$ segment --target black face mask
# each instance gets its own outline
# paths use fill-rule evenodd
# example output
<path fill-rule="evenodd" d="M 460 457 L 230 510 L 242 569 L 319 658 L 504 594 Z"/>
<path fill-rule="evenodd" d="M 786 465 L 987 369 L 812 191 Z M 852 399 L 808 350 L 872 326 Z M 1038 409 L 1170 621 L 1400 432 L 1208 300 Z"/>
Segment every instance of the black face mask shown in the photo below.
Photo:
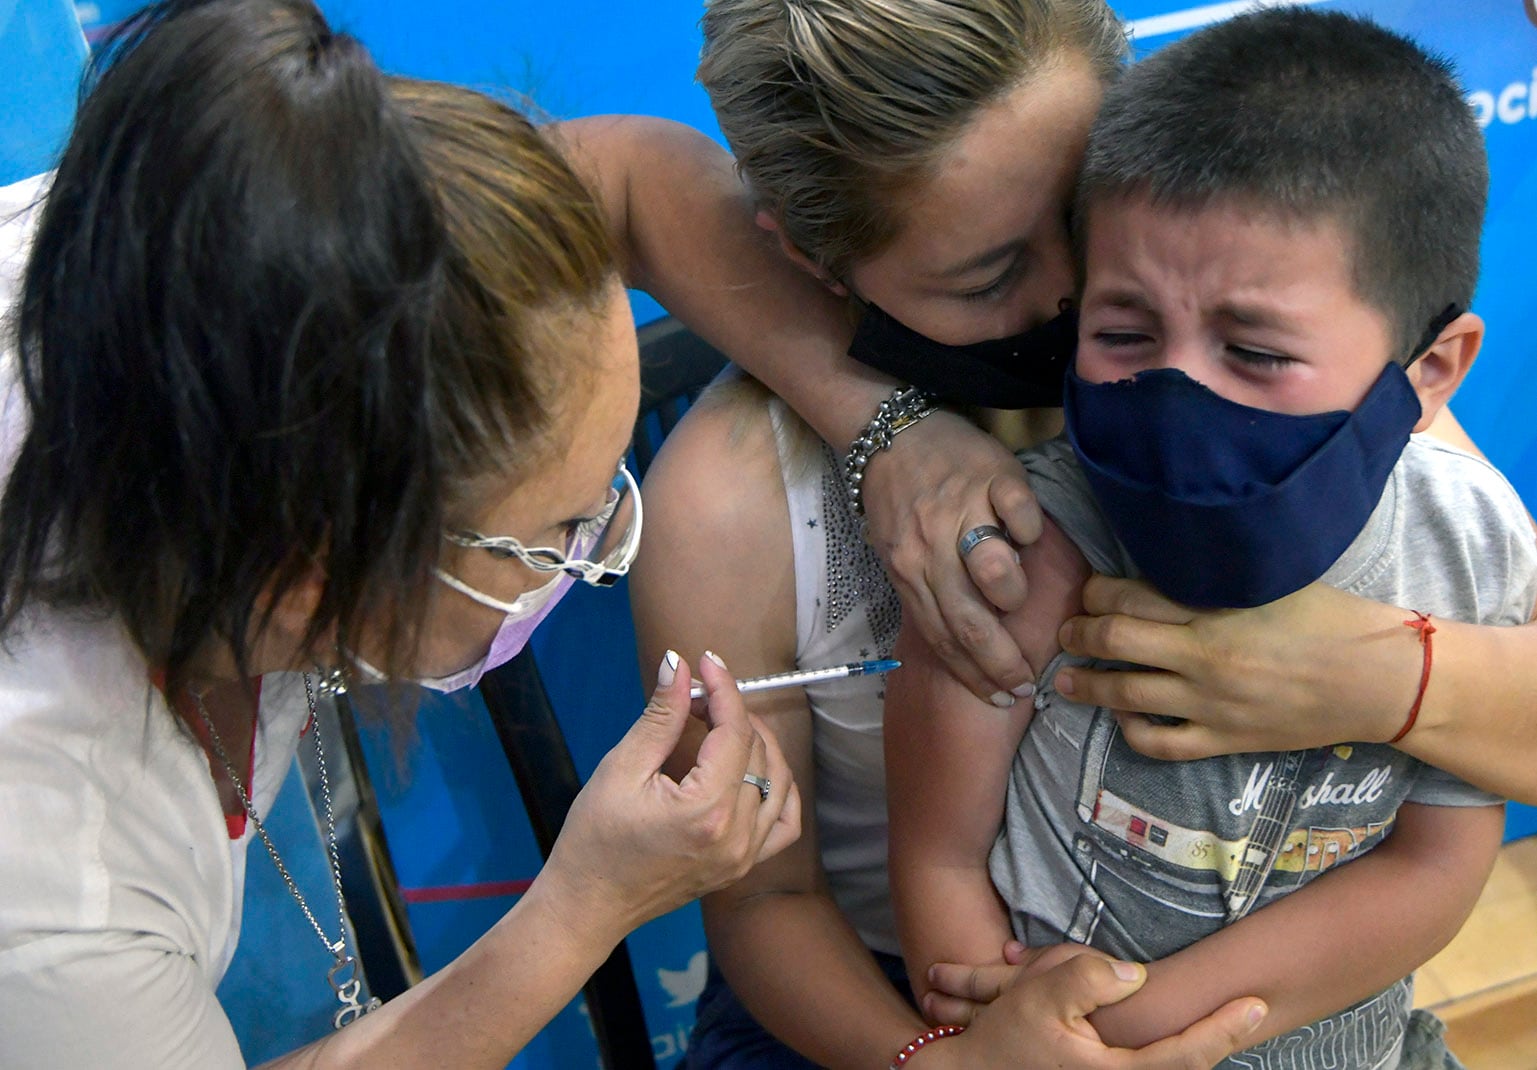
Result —
<path fill-rule="evenodd" d="M 848 354 L 855 360 L 929 392 L 946 402 L 998 409 L 1046 408 L 1062 406 L 1064 377 L 1076 347 L 1078 314 L 1071 309 L 1018 335 L 964 345 L 944 345 L 905 326 L 873 304 L 868 306 L 859 324 Z"/>

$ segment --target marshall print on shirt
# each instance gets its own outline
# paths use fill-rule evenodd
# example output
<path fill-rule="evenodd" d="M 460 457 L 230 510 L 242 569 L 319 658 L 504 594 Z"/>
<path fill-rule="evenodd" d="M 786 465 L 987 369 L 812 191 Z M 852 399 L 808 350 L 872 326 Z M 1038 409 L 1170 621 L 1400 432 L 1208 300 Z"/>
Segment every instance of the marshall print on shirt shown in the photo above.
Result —
<path fill-rule="evenodd" d="M 1095 942 L 1100 925 L 1112 928 L 1114 942 L 1149 959 L 1165 956 L 1378 844 L 1386 835 L 1415 778 L 1417 762 L 1387 746 L 1345 745 L 1311 751 L 1232 756 L 1191 763 L 1159 762 L 1130 749 L 1113 715 L 1094 709 L 1082 748 L 1075 802 L 1075 854 L 1097 874 L 1094 886 L 1084 883 L 1067 935 L 1078 942 Z M 1064 714 L 1054 703 L 1047 703 L 1037 730 Z M 1086 711 L 1065 714 L 1080 719 Z"/>
<path fill-rule="evenodd" d="M 1359 744 L 1290 752 L 1241 755 L 1178 763 L 1153 760 L 1129 748 L 1110 712 L 1073 703 L 1047 689 L 1014 763 L 1009 790 L 1007 825 L 992 856 L 993 877 L 1011 910 L 1015 934 L 1032 945 L 1072 940 L 1139 962 L 1164 958 L 1372 849 L 1390 833 L 1398 809 L 1411 795 L 1426 767 L 1388 746 Z M 1221 1065 L 1227 1070 L 1325 1070 L 1395 1066 L 1413 996 L 1408 978 L 1346 1011 L 1238 1055 Z M 1350 933 L 1340 933 L 1340 955 L 1352 955 Z"/>

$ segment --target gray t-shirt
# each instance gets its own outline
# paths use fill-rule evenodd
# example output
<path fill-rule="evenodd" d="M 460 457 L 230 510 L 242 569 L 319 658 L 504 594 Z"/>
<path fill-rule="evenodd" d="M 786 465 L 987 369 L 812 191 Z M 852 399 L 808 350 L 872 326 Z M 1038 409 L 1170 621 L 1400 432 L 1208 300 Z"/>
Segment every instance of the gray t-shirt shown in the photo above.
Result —
<path fill-rule="evenodd" d="M 1168 956 L 1334 867 L 1358 857 L 1385 839 L 1402 802 L 1455 806 L 1492 804 L 1500 801 L 1387 745 L 1354 743 L 1297 752 L 1232 755 L 1190 762 L 1159 762 L 1129 748 L 1108 711 L 1072 702 L 1047 685 L 1037 694 L 1035 717 L 1012 764 L 1004 825 L 989 860 L 993 880 L 1010 909 L 1015 935 L 1030 943 L 1083 942 L 1129 960 L 1150 961 Z M 1513 625 L 1529 619 L 1537 591 L 1537 543 L 1520 498 L 1492 465 L 1463 452 L 1417 435 L 1406 448 L 1364 530 L 1322 579 L 1334 586 L 1376 600 L 1468 622 Z M 1412 977 L 1313 1026 L 1268 1041 L 1221 1064 L 1225 1070 L 1296 1070 L 1339 1067 L 1386 1070 L 1397 1066 L 1412 999 Z M 1097 506 L 1068 443 L 1059 438 L 1020 455 L 1041 504 L 1099 572 L 1120 576 L 1136 574 Z M 1071 660 L 1063 655 L 1042 674 L 1046 681 Z M 1340 956 L 1351 954 L 1349 934 L 1340 933 Z"/>

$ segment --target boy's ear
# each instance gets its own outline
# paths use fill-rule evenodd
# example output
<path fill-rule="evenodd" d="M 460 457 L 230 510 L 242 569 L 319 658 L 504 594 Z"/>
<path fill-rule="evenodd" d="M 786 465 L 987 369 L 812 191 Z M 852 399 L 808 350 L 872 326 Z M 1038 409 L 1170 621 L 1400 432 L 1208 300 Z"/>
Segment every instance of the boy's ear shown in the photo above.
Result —
<path fill-rule="evenodd" d="M 1445 327 L 1430 348 L 1407 368 L 1407 375 L 1419 398 L 1422 408 L 1422 415 L 1414 428 L 1415 432 L 1424 431 L 1457 390 L 1476 358 L 1485 332 L 1485 323 L 1476 313 L 1464 312 Z"/>
<path fill-rule="evenodd" d="M 811 258 L 788 238 L 771 212 L 764 208 L 759 208 L 755 215 L 755 222 L 758 227 L 774 235 L 779 243 L 782 253 L 793 263 L 819 281 L 837 296 L 848 297 L 848 289 L 829 274 L 827 270 Z"/>

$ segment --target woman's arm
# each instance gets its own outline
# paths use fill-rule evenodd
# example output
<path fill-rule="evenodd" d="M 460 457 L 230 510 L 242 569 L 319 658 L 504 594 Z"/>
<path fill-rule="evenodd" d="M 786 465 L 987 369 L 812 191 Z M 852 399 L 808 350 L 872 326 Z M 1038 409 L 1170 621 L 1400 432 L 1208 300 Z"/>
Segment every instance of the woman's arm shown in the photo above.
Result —
<path fill-rule="evenodd" d="M 925 1028 L 920 1017 L 896 991 L 831 897 L 821 869 L 814 832 L 810 829 L 795 846 L 756 868 L 739 883 L 704 898 L 702 906 L 711 955 L 741 1002 L 770 1033 L 820 1066 L 856 1069 L 874 1067 Z M 785 732 L 798 784 L 809 785 L 812 767 L 811 716 L 802 699 L 797 710 L 764 717 L 777 728 L 792 720 L 799 730 Z"/>
<path fill-rule="evenodd" d="M 1079 700 L 1116 709 L 1181 717 L 1182 723 L 1161 727 L 1138 717 L 1123 718 L 1123 730 L 1130 745 L 1156 758 L 1183 760 L 1221 754 L 1330 745 L 1343 739 L 1388 741 L 1400 730 L 1412 705 L 1421 674 L 1423 649 L 1404 621 L 1411 614 L 1318 584 L 1256 609 L 1199 613 L 1171 601 L 1141 582 L 1095 577 L 1084 589 L 1085 616 L 1072 619 L 1062 630 L 1062 645 L 1075 653 L 1156 667 L 1147 671 L 1064 670 L 1057 678 L 1058 690 Z M 1436 619 L 1432 671 L 1416 725 L 1397 746 L 1409 754 L 1498 795 L 1537 805 L 1537 624 L 1503 628 Z"/>
<path fill-rule="evenodd" d="M 1456 418 L 1449 406 L 1442 406 L 1424 433 L 1480 457 L 1485 456 Z"/>
<path fill-rule="evenodd" d="M 1148 966 L 1148 981 L 1140 991 L 1121 1003 L 1095 1011 L 1090 1019 L 1108 1044 L 1149 1044 L 1182 1029 L 1240 993 L 1255 993 L 1272 1008 L 1264 1026 L 1250 1038 L 1254 1044 L 1331 1015 L 1381 990 L 1420 967 L 1455 936 L 1475 904 L 1495 860 L 1501 837 L 1503 806 L 1454 807 L 1407 804 L 1401 808 L 1392 835 L 1364 857 L 1344 865 L 1187 948 Z"/>
<path fill-rule="evenodd" d="M 797 607 L 789 511 L 765 395 L 754 384 L 727 385 L 725 398 L 709 395 L 686 416 L 664 445 L 646 478 L 647 529 L 644 548 L 632 574 L 630 591 L 644 666 L 666 647 L 718 650 L 744 677 L 794 667 Z M 810 821 L 801 841 L 702 903 L 712 957 L 740 1000 L 761 1024 L 782 1041 L 824 1066 L 857 1068 L 884 1066 L 894 1052 L 924 1028 L 920 1017 L 900 997 L 833 900 L 823 877 L 814 826 Z M 803 691 L 783 690 L 748 697 L 754 711 L 779 739 L 810 813 L 813 781 L 812 717 Z M 685 766 L 693 761 L 687 737 L 676 759 Z"/>
<path fill-rule="evenodd" d="M 518 904 L 452 964 L 376 1011 L 316 1043 L 267 1065 L 272 1068 L 336 1068 L 503 1067 L 575 994 L 623 937 L 638 925 L 740 877 L 758 861 L 784 848 L 799 833 L 798 797 L 778 745 L 754 729 L 726 671 L 706 661 L 697 668 L 709 691 L 710 730 L 699 750 L 697 764 L 677 781 L 659 771 L 689 720 L 689 666 L 681 661 L 673 681 L 662 683 L 640 720 L 602 761 L 572 807 L 552 855 Z M 775 785 L 767 801 L 741 779 L 747 770 L 762 770 Z"/>
<path fill-rule="evenodd" d="M 671 435 L 647 477 L 647 543 L 631 579 L 631 597 L 646 663 L 667 644 L 718 649 L 742 674 L 783 668 L 794 658 L 794 610 L 787 514 L 773 441 L 761 413 L 746 421 L 708 396 Z M 806 838 L 732 887 L 706 899 L 705 914 L 713 952 L 742 1002 L 776 1035 L 827 1066 L 885 1070 L 898 1050 L 926 1028 L 916 1012 L 901 1001 L 825 890 L 812 831 Z M 1245 1045 L 1258 1001 L 1240 1001 L 1198 1024 L 1176 1040 L 1136 1053 L 1104 1048 L 1083 1018 L 1089 1010 L 1135 991 L 1145 974 L 1117 977 L 1108 963 L 1099 968 L 1071 964 L 1019 982 L 1000 998 L 996 1015 L 979 1014 L 973 1031 L 930 1047 L 908 1064 L 913 1067 L 1028 1070 L 1181 1070 L 1211 1064 Z M 802 696 L 779 692 L 755 696 L 784 706 L 759 706 L 761 715 L 783 733 L 791 762 L 810 786 L 810 718 Z M 678 758 L 685 762 L 690 745 L 685 739 Z M 989 718 L 1008 716 L 987 704 Z"/>
<path fill-rule="evenodd" d="M 787 401 L 826 441 L 843 451 L 864 428 L 896 383 L 846 356 L 854 325 L 846 303 L 782 255 L 774 238 L 754 224 L 755 204 L 735 173 L 732 158 L 707 137 L 685 126 L 659 119 L 609 116 L 573 121 L 558 127 L 561 142 L 595 187 L 621 241 L 629 285 L 650 292 L 672 313 Z M 867 468 L 864 489 L 870 536 L 921 633 L 940 650 L 946 663 L 978 696 L 1014 689 L 1032 678 L 1032 669 L 998 623 L 989 602 L 1007 610 L 1024 603 L 1026 587 L 1007 547 L 997 540 L 982 544 L 963 562 L 955 548 L 961 534 L 980 524 L 1001 522 L 1019 544 L 1031 542 L 1040 531 L 1040 515 L 1022 472 L 1009 450 L 956 414 L 940 411 L 900 434 Z"/>
<path fill-rule="evenodd" d="M 1252 1045 L 1251 1039 L 1267 1012 L 1259 999 L 1237 999 L 1178 1035 L 1135 1050 L 1106 1047 L 1088 1018 L 1092 1011 L 1127 998 L 1146 982 L 1146 970 L 1139 966 L 1081 954 L 1037 975 L 1017 977 L 974 1017 L 963 1034 L 924 1047 L 907 1065 L 922 1070 L 1196 1070 L 1213 1066 L 1234 1053 Z"/>

